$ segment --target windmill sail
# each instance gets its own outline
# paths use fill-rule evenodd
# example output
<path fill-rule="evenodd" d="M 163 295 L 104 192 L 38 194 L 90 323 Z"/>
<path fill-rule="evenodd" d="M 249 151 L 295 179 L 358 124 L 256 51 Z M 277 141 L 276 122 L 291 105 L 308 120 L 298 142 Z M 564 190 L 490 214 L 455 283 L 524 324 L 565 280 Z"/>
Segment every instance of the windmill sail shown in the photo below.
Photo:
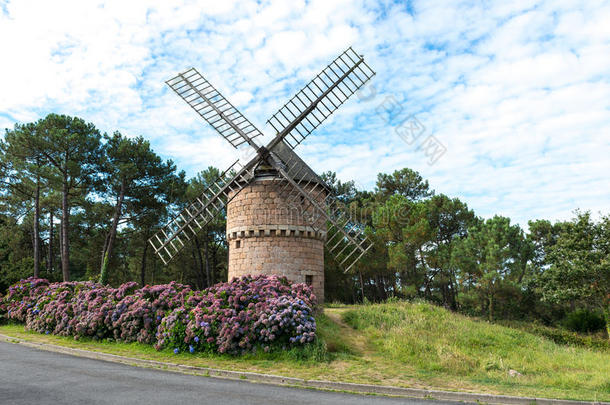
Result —
<path fill-rule="evenodd" d="M 277 133 L 276 137 L 283 140 L 293 149 L 299 144 L 343 103 L 369 80 L 375 73 L 354 50 L 350 47 L 334 60 L 280 109 L 267 121 Z"/>
<path fill-rule="evenodd" d="M 246 142 L 252 145 L 252 139 L 262 135 L 260 131 L 247 119 L 219 92 L 194 68 L 192 68 L 165 82 L 168 86 L 190 105 L 193 109 L 220 133 L 230 144 L 236 148 Z"/>
<path fill-rule="evenodd" d="M 203 191 L 201 195 L 194 200 L 173 219 L 148 240 L 155 252 L 161 259 L 164 264 L 168 264 L 181 250 L 185 246 L 187 241 L 193 237 L 225 208 L 228 201 L 250 182 L 252 175 L 248 169 L 248 165 L 241 168 L 237 160 L 223 173 Z"/>
<path fill-rule="evenodd" d="M 188 70 L 167 81 L 168 86 L 224 137 L 235 149 L 246 142 L 258 152 L 244 167 L 239 164 L 239 160 L 230 167 L 197 198 L 148 241 L 165 264 L 169 263 L 193 237 L 217 215 L 223 211 L 230 200 L 253 180 L 255 167 L 260 164 L 272 166 L 285 181 L 280 183 L 288 195 L 288 201 L 300 208 L 313 229 L 322 232 L 329 222 L 326 244 L 328 250 L 347 272 L 373 245 L 366 236 L 360 223 L 351 219 L 339 202 L 330 194 L 327 186 L 292 150 L 375 74 L 359 55 L 350 47 L 333 61 L 275 114 L 268 121 L 278 134 L 266 147 L 260 148 L 253 139 L 263 134 L 247 119 L 194 68 Z"/>
<path fill-rule="evenodd" d="M 351 217 L 337 199 L 330 195 L 328 195 L 325 206 L 331 219 L 327 232 L 326 247 L 328 251 L 332 254 L 335 260 L 345 272 L 349 271 L 359 260 L 373 245 L 372 241 L 368 238 L 364 232 L 363 225 Z"/>
<path fill-rule="evenodd" d="M 315 227 L 321 217 L 329 223 L 326 242 L 326 248 L 333 256 L 338 264 L 347 273 L 353 266 L 373 245 L 364 232 L 362 224 L 352 219 L 343 206 L 329 191 L 327 187 L 320 179 L 305 175 L 312 170 L 295 154 L 295 158 L 283 162 L 275 168 L 286 181 L 280 190 L 288 202 L 295 201 L 295 205 L 302 209 L 302 216 L 309 219 L 313 231 L 321 231 Z"/>

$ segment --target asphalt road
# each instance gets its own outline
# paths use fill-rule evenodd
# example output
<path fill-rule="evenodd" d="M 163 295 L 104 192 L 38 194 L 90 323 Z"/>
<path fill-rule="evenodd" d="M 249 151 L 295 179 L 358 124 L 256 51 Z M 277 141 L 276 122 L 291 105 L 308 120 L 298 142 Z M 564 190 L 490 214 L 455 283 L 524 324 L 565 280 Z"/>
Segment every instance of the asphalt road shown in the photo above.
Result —
<path fill-rule="evenodd" d="M 0 404 L 173 404 L 305 404 L 309 405 L 336 404 L 401 404 L 424 405 L 455 404 L 447 402 L 349 394 L 278 386 L 215 378 L 188 375 L 89 359 L 41 350 L 0 341 Z"/>

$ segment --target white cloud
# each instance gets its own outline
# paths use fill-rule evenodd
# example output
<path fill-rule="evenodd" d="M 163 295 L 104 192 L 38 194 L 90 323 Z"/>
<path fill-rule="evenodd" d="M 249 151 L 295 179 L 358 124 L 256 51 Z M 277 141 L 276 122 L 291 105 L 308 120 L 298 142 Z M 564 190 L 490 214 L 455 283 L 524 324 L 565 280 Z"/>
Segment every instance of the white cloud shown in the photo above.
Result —
<path fill-rule="evenodd" d="M 264 122 L 293 94 L 349 44 L 354 46 L 377 72 L 373 82 L 378 94 L 371 100 L 350 100 L 297 149 L 316 171 L 335 170 L 343 180 L 354 179 L 365 187 L 373 187 L 377 175 L 407 166 L 419 171 L 437 191 L 462 198 L 479 213 L 488 217 L 498 212 L 524 224 L 531 218 L 565 219 L 577 208 L 608 212 L 610 191 L 607 174 L 610 169 L 610 87 L 610 5 L 599 0 L 578 4 L 566 1 L 472 3 L 414 1 L 412 5 L 343 0 L 281 1 L 165 1 L 53 2 L 29 1 L 6 2 L 0 17 L 0 51 L 5 62 L 0 65 L 0 127 L 11 127 L 16 122 L 34 121 L 52 111 L 81 116 L 104 130 L 146 136 L 163 158 L 172 158 L 191 175 L 208 165 L 227 166 L 238 153 L 164 85 L 163 81 L 194 65 L 258 127 L 272 135 Z M 388 124 L 374 112 L 388 95 L 395 96 L 407 114 L 414 114 L 448 150 L 435 165 L 428 165 L 426 156 L 414 145 L 406 145 L 395 133 L 396 122 Z"/>

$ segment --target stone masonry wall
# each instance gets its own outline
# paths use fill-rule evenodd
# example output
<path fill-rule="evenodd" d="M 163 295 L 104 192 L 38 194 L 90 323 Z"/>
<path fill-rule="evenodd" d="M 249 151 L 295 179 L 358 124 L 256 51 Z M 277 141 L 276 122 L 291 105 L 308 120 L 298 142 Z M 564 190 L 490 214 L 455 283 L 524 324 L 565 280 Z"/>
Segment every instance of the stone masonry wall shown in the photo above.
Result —
<path fill-rule="evenodd" d="M 298 201 L 289 202 L 286 195 L 280 195 L 279 188 L 283 183 L 277 178 L 256 179 L 252 184 L 243 189 L 227 206 L 227 236 L 229 248 L 228 278 L 238 277 L 248 274 L 272 274 L 283 275 L 293 282 L 310 283 L 320 303 L 324 301 L 324 260 L 325 220 L 321 217 L 316 220 L 314 225 L 315 231 L 309 224 L 309 213 L 304 215 Z M 317 199 L 321 202 L 325 195 L 320 195 Z"/>

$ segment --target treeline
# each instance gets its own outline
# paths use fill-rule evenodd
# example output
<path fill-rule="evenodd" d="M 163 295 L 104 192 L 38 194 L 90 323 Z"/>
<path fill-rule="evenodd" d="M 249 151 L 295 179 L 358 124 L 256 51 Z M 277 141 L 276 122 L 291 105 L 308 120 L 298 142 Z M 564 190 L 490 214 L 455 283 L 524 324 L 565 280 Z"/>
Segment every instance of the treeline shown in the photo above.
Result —
<path fill-rule="evenodd" d="M 35 123 L 16 126 L 7 132 L 0 146 L 0 197 L 0 292 L 19 279 L 35 275 L 53 280 L 92 279 L 115 284 L 132 280 L 147 284 L 175 280 L 201 288 L 226 280 L 227 248 L 225 238 L 225 217 L 208 225 L 167 268 L 150 251 L 147 240 L 154 232 L 219 174 L 217 169 L 210 167 L 189 180 L 171 161 L 163 161 L 143 138 L 128 138 L 117 132 L 111 135 L 101 134 L 94 125 L 77 118 L 52 114 Z M 454 310 L 495 319 L 538 319 L 551 324 L 577 310 L 610 312 L 610 216 L 594 221 L 588 212 L 576 212 L 573 220 L 553 223 L 545 220 L 531 221 L 527 233 L 508 218 L 498 216 L 485 220 L 479 217 L 462 201 L 435 192 L 417 172 L 406 168 L 390 174 L 379 174 L 374 191 L 358 191 L 352 182 L 342 183 L 329 171 L 322 176 L 374 243 L 370 252 L 348 275 L 342 272 L 330 256 L 326 255 L 326 300 L 346 302 L 381 301 L 391 297 L 425 299 Z"/>
<path fill-rule="evenodd" d="M 141 285 L 177 280 L 201 289 L 226 279 L 226 246 L 224 240 L 224 218 L 212 223 L 193 242 L 193 247 L 166 268 L 152 253 L 147 240 L 153 233 L 218 175 L 217 169 L 211 167 L 186 181 L 184 172 L 178 172 L 173 161 L 163 161 L 142 137 L 130 138 L 116 132 L 111 135 L 101 133 L 94 125 L 79 118 L 52 114 L 37 122 L 19 125 L 7 131 L 0 146 L 0 291 L 22 278 L 34 275 L 54 281 L 93 280 L 116 285 L 129 280 L 138 281 Z"/>
<path fill-rule="evenodd" d="M 374 192 L 358 192 L 352 182 L 342 183 L 330 172 L 323 176 L 346 205 L 353 217 L 358 218 L 375 244 L 372 251 L 357 267 L 353 275 L 347 277 L 327 258 L 327 298 L 352 303 L 363 300 L 382 301 L 390 297 L 426 299 L 453 310 L 494 319 L 537 319 L 550 324 L 562 319 L 568 314 L 580 310 L 583 317 L 607 317 L 610 309 L 610 215 L 594 221 L 589 212 L 576 211 L 573 220 L 553 223 L 547 220 L 530 221 L 527 234 L 518 224 L 512 224 L 509 218 L 497 216 L 485 220 L 477 216 L 463 201 L 436 193 L 418 173 L 406 168 L 390 174 L 379 174 Z"/>

